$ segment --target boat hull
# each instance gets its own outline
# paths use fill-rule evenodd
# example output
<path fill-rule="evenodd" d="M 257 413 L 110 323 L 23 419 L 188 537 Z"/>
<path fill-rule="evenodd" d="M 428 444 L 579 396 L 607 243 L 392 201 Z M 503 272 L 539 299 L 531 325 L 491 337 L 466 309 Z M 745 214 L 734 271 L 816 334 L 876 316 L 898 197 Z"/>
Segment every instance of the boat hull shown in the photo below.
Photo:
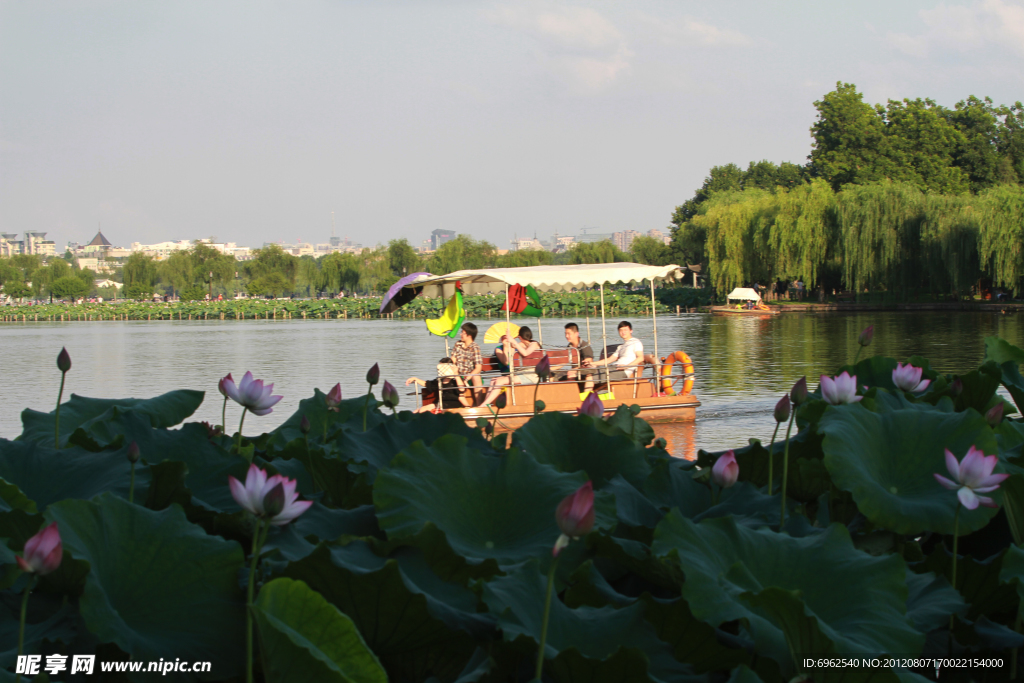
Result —
<path fill-rule="evenodd" d="M 628 380 L 612 382 L 613 399 L 603 400 L 606 416 L 612 415 L 620 405 L 638 405 L 641 409 L 641 418 L 652 423 L 690 422 L 694 420 L 700 402 L 693 394 L 675 395 L 664 395 L 659 393 L 655 384 L 649 377 L 638 381 Z M 496 432 L 513 431 L 533 417 L 534 389 L 536 389 L 536 398 L 545 404 L 544 413 L 557 412 L 575 414 L 580 407 L 579 390 L 575 381 L 535 385 L 516 385 L 515 401 L 509 400 L 505 408 L 497 411 Z M 476 427 L 477 418 L 494 419 L 494 414 L 486 406 L 448 410 L 463 416 L 469 426 Z"/>
<path fill-rule="evenodd" d="M 778 315 L 781 311 L 776 308 L 769 308 L 768 310 L 758 309 L 736 309 L 735 307 L 723 306 L 716 306 L 711 308 L 711 313 L 717 315 L 735 315 L 758 316 Z"/>

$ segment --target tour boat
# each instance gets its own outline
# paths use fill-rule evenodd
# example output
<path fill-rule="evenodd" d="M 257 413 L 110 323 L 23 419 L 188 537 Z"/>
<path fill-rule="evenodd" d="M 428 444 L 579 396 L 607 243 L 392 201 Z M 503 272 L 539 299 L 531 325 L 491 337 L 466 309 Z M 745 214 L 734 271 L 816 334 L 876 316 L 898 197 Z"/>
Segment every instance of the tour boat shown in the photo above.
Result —
<path fill-rule="evenodd" d="M 463 294 L 505 294 L 505 325 L 511 326 L 512 306 L 509 297 L 518 287 L 543 292 L 562 292 L 600 286 L 601 339 L 589 341 L 597 359 L 614 352 L 609 348 L 604 302 L 604 285 L 649 281 L 651 288 L 654 340 L 645 340 L 644 359 L 632 378 L 608 380 L 608 373 L 615 369 L 614 365 L 588 369 L 608 416 L 621 405 L 639 405 L 643 418 L 649 422 L 681 422 L 694 420 L 699 401 L 691 392 L 694 378 L 693 364 L 686 351 L 659 349 L 654 294 L 655 282 L 682 280 L 685 270 L 678 265 L 650 266 L 632 263 L 595 264 L 464 270 L 441 276 L 419 275 L 403 284 L 410 291 L 404 298 L 407 302 L 417 295 L 452 300 L 446 312 L 451 318 L 447 326 L 456 333 L 462 321 L 454 317 L 457 291 Z M 514 430 L 534 416 L 535 401 L 544 402 L 543 412 L 577 413 L 583 401 L 584 378 L 558 381 L 543 381 L 538 384 L 515 384 L 505 389 L 506 406 L 496 410 L 499 430 Z M 554 372 L 580 368 L 578 350 L 566 346 L 560 334 L 559 345 L 544 345 L 541 338 L 542 350 L 525 358 L 513 353 L 513 369 L 534 367 L 546 354 Z M 461 415 L 474 427 L 478 418 L 494 418 L 493 407 L 477 406 L 447 410 Z M 494 377 L 508 374 L 509 370 L 500 366 L 496 358 L 484 356 L 482 379 L 485 390 Z M 431 320 L 431 331 L 438 335 L 438 323 Z"/>
<path fill-rule="evenodd" d="M 716 306 L 711 308 L 711 313 L 719 315 L 738 315 L 755 316 L 776 315 L 780 313 L 779 307 L 770 307 L 764 304 L 759 294 L 753 288 L 736 288 L 726 296 L 727 302 L 726 306 Z M 750 302 L 751 307 L 747 309 L 747 302 Z"/>

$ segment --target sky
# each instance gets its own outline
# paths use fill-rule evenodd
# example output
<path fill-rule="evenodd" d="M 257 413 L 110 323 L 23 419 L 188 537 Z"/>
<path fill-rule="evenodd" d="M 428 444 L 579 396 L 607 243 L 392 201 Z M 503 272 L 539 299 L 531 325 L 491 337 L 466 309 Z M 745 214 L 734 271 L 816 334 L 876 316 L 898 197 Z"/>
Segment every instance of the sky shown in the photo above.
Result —
<path fill-rule="evenodd" d="M 88 242 L 100 227 L 114 245 L 212 237 L 256 248 L 266 242 L 326 242 L 334 224 L 337 235 L 368 246 L 406 237 L 415 246 L 440 227 L 507 247 L 512 237 L 666 228 L 675 207 L 691 197 L 713 165 L 759 161 L 806 163 L 815 104 L 840 81 L 854 83 L 870 103 L 921 96 L 948 107 L 973 94 L 1007 105 L 1024 99 L 1024 0 L 807 2 L 748 1 L 442 2 L 197 2 L 149 3 L 81 0 L 39 3 L 0 0 L 0 232 L 46 231 L 61 250 L 68 241 Z"/>

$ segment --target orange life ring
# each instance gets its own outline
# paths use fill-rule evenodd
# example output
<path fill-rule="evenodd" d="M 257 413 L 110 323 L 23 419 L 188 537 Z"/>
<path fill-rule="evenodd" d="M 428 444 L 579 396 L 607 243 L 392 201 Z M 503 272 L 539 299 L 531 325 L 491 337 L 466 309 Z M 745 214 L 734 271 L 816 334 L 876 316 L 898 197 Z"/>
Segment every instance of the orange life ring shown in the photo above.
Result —
<path fill-rule="evenodd" d="M 684 351 L 677 351 L 662 359 L 662 365 L 660 373 L 663 377 L 661 381 L 661 386 L 662 392 L 668 395 L 675 395 L 673 388 L 674 380 L 669 376 L 673 374 L 673 367 L 676 362 L 680 362 L 682 373 L 694 373 L 694 367 L 690 358 Z M 694 381 L 692 376 L 685 378 L 679 395 L 684 395 L 689 393 L 692 389 Z"/>

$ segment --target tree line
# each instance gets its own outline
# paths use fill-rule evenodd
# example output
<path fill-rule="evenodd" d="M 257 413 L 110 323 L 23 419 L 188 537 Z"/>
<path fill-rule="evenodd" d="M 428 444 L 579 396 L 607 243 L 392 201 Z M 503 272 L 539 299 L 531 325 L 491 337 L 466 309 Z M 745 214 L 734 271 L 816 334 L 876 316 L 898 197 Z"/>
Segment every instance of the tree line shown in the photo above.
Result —
<path fill-rule="evenodd" d="M 966 98 L 950 110 L 926 99 L 894 101 L 871 106 L 852 84 L 840 84 L 815 105 L 818 114 L 811 128 L 813 144 L 806 164 L 751 162 L 745 171 L 735 164 L 714 167 L 691 199 L 675 208 L 669 257 L 679 263 L 706 263 L 711 281 L 720 291 L 757 281 L 800 279 L 824 290 L 881 290 L 905 294 L 914 289 L 961 296 L 984 279 L 1020 292 L 1024 268 L 1021 251 L 1024 232 L 1024 104 L 995 106 L 990 99 Z"/>

